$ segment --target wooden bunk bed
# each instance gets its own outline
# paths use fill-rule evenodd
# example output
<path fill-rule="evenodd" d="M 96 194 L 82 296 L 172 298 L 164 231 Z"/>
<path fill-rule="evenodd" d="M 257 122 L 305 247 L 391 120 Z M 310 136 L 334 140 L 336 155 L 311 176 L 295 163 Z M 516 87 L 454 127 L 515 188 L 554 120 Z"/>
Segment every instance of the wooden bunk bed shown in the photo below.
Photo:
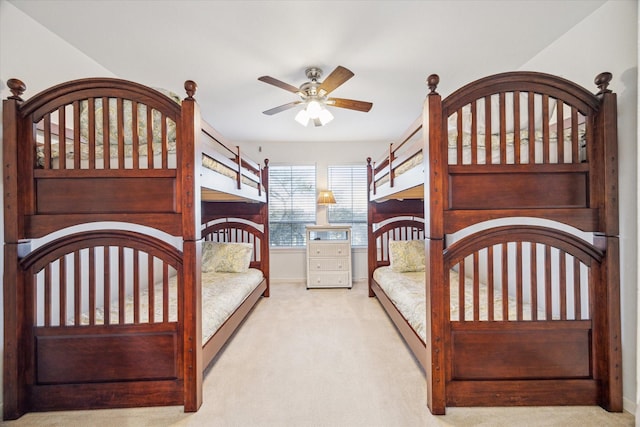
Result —
<path fill-rule="evenodd" d="M 486 77 L 460 88 L 444 99 L 436 92 L 439 76 L 428 77 L 429 91 L 422 115 L 380 161 L 369 162 L 369 295 L 378 298 L 426 373 L 428 406 L 433 414 L 444 414 L 447 406 L 597 405 L 611 411 L 622 411 L 618 220 L 616 96 L 607 88 L 612 74 L 603 72 L 594 79 L 599 90 L 596 95 L 563 78 L 535 72 L 510 72 Z M 393 262 L 405 256 L 389 244 L 400 240 L 419 241 L 418 258 L 424 254 L 425 264 Z M 383 275 L 385 269 L 394 276 L 390 280 Z"/>
<path fill-rule="evenodd" d="M 25 102 L 21 97 L 27 87 L 16 78 L 6 82 L 13 95 L 3 102 L 4 210 L 4 419 L 14 419 L 29 411 L 171 405 L 183 405 L 185 411 L 197 411 L 202 402 L 203 371 L 261 297 L 269 295 L 267 168 L 245 158 L 202 119 L 194 95 L 197 85 L 189 80 L 184 85 L 188 96 L 181 101 L 137 83 L 112 78 L 91 78 L 67 82 L 43 91 Z M 204 337 L 211 313 L 205 306 L 205 293 L 219 292 L 208 288 L 205 277 L 224 284 L 237 271 L 255 273 L 251 287 Z M 205 274 L 203 247 L 217 245 L 217 250 L 243 247 L 241 266 Z M 213 299 L 214 312 L 220 309 L 219 299 Z"/>

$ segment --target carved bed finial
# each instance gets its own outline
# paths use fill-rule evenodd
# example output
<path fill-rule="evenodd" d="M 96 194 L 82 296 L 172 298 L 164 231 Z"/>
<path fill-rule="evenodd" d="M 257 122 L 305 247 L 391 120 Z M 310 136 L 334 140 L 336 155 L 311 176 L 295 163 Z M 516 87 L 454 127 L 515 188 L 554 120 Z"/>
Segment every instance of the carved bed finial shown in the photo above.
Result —
<path fill-rule="evenodd" d="M 428 86 L 432 94 L 437 94 L 436 90 L 440 80 L 438 75 L 436 74 L 431 74 L 427 79 Z"/>
<path fill-rule="evenodd" d="M 265 168 L 266 167 L 268 167 L 269 161 L 269 159 L 264 159 Z"/>
<path fill-rule="evenodd" d="M 21 80 L 12 78 L 7 81 L 7 85 L 13 95 L 8 97 L 8 99 L 13 99 L 17 100 L 22 101 L 21 95 L 26 91 L 26 85 Z"/>
<path fill-rule="evenodd" d="M 371 157 L 367 157 L 367 158 L 366 160 L 368 165 L 370 165 L 372 160 L 372 159 Z"/>
<path fill-rule="evenodd" d="M 184 87 L 188 97 L 187 99 L 193 99 L 193 97 L 195 93 L 197 88 L 197 84 L 193 81 L 192 80 L 188 80 L 184 82 Z"/>
<path fill-rule="evenodd" d="M 595 79 L 594 82 L 599 89 L 598 95 L 605 93 L 611 93 L 611 90 L 607 89 L 607 88 L 609 84 L 612 79 L 612 73 L 608 72 L 605 72 L 598 74 Z"/>

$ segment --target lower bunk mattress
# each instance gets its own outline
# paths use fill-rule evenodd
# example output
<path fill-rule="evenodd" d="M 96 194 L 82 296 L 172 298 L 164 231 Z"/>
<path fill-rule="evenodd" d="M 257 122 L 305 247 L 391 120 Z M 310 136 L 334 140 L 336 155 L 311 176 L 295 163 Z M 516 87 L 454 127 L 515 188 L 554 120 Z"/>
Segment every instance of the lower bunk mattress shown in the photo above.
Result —
<path fill-rule="evenodd" d="M 425 271 L 409 272 L 397 272 L 388 267 L 378 267 L 374 272 L 373 277 L 400 313 L 424 343 L 426 339 L 426 300 Z M 455 271 L 450 269 L 450 321 L 458 321 L 461 317 L 459 299 L 459 274 Z M 515 298 L 509 297 L 507 302 L 508 306 L 508 318 L 503 320 L 503 295 L 499 292 L 495 292 L 493 296 L 493 320 L 498 321 L 516 319 L 517 306 Z M 464 312 L 464 319 L 473 319 L 474 303 L 473 280 L 465 277 Z M 488 320 L 488 293 L 486 284 L 480 283 L 479 290 L 479 320 Z M 531 319 L 531 306 L 523 304 L 523 317 L 526 321 Z M 538 318 L 545 318 L 545 312 L 539 309 Z"/>
<path fill-rule="evenodd" d="M 262 271 L 254 268 L 250 268 L 245 272 L 229 272 L 207 271 L 202 272 L 202 342 L 206 343 L 233 313 L 260 284 L 264 278 Z M 169 278 L 167 299 L 168 315 L 168 320 L 172 322 L 177 321 L 177 275 Z M 153 301 L 152 316 L 157 320 L 163 319 L 164 313 L 164 295 L 162 283 L 156 283 L 153 292 Z M 140 323 L 149 322 L 149 289 L 140 292 L 139 303 Z M 124 312 L 125 323 L 130 322 L 133 317 L 135 302 L 133 297 L 127 297 L 124 307 Z M 104 324 L 104 308 L 96 308 L 95 324 Z M 115 307 L 110 313 L 109 318 L 111 324 L 117 324 L 120 314 Z M 81 319 L 81 324 L 89 324 L 88 314 L 84 313 Z"/>

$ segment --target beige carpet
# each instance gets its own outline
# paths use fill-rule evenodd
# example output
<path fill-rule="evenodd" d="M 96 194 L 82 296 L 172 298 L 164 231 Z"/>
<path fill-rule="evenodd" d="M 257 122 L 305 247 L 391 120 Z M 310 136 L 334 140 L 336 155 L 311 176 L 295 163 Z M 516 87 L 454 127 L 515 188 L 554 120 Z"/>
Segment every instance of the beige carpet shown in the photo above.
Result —
<path fill-rule="evenodd" d="M 610 414 L 598 407 L 474 408 L 448 408 L 446 416 L 432 417 L 427 408 L 424 375 L 375 298 L 367 298 L 366 283 L 356 283 L 353 290 L 343 289 L 306 290 L 303 284 L 273 284 L 270 298 L 261 300 L 239 331 L 206 373 L 204 388 L 204 404 L 197 413 L 184 414 L 181 407 L 146 408 L 27 414 L 17 421 L 5 423 L 10 426 L 260 426 L 402 427 L 427 426 L 634 426 L 631 414 Z"/>

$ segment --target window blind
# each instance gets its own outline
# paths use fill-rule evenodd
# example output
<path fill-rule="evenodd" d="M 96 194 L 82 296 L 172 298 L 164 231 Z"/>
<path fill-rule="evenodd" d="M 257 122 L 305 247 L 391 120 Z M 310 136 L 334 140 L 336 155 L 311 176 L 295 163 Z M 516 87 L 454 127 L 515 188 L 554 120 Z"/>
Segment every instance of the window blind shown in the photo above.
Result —
<path fill-rule="evenodd" d="M 315 166 L 282 165 L 284 166 L 269 166 L 269 223 L 270 245 L 277 247 L 296 247 L 305 245 L 305 225 L 316 223 L 316 208 L 315 204 L 316 184 L 316 173 Z"/>
<path fill-rule="evenodd" d="M 328 222 L 336 224 L 347 224 L 352 226 L 352 246 L 366 246 L 367 242 L 367 170 L 365 165 L 339 165 L 339 166 L 328 166 L 328 178 L 329 188 L 333 191 L 336 201 L 336 205 L 330 205 L 328 211 Z"/>

